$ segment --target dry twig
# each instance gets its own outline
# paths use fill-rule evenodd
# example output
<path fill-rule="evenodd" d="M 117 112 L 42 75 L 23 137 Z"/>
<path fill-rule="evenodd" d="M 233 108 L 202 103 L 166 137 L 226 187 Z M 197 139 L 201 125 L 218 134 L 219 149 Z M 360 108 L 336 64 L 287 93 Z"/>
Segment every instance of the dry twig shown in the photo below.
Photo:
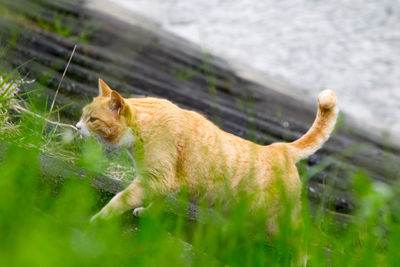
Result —
<path fill-rule="evenodd" d="M 77 45 L 75 45 L 72 52 L 70 57 L 63 74 L 59 83 L 55 94 L 50 108 L 50 113 L 52 112 L 55 102 L 57 96 L 62 82 L 65 76 L 72 59 L 73 56 L 75 52 Z"/>
<path fill-rule="evenodd" d="M 76 130 L 78 129 L 74 126 L 70 124 L 68 124 L 57 122 L 52 121 L 38 114 L 28 110 L 19 105 L 13 105 L 12 108 L 14 108 L 16 110 L 22 111 L 29 114 L 42 119 L 49 123 L 57 126 L 66 127 L 72 128 L 72 129 Z"/>

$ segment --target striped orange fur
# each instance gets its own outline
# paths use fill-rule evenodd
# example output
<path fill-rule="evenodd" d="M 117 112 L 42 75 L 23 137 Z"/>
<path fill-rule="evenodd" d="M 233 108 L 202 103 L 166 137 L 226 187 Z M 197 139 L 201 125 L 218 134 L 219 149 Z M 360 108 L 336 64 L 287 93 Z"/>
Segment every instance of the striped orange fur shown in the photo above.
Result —
<path fill-rule="evenodd" d="M 330 90 L 321 91 L 318 99 L 319 105 L 316 120 L 310 129 L 303 137 L 291 143 L 276 143 L 266 146 L 259 145 L 223 131 L 199 113 L 183 109 L 167 100 L 149 97 L 124 99 L 116 92 L 111 89 L 99 78 L 99 96 L 83 109 L 83 114 L 77 126 L 82 135 L 95 135 L 99 140 L 112 147 L 128 146 L 135 157 L 139 157 L 141 169 L 138 173 L 138 177 L 124 190 L 116 195 L 93 219 L 106 218 L 143 205 L 144 196 L 153 194 L 165 195 L 178 191 L 183 185 L 192 193 L 206 192 L 210 195 L 218 191 L 219 187 L 227 185 L 233 192 L 242 184 L 246 184 L 245 189 L 256 193 L 255 206 L 265 205 L 272 217 L 281 209 L 277 187 L 279 183 L 293 202 L 295 215 L 300 209 L 301 184 L 296 166 L 296 162 L 312 154 L 323 145 L 332 131 L 337 117 L 336 95 Z M 274 231 L 277 226 L 272 219 L 268 223 L 269 231 Z M 138 156 L 138 143 L 142 147 Z M 214 177 L 223 177 L 222 181 Z"/>

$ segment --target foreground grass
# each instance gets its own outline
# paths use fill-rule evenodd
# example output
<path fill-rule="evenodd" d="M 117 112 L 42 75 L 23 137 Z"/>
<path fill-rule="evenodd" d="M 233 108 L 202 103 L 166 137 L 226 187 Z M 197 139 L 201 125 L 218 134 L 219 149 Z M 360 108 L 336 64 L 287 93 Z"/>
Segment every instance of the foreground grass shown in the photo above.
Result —
<path fill-rule="evenodd" d="M 91 185 L 92 176 L 112 170 L 110 175 L 123 173 L 130 161 L 121 155 L 110 156 L 105 149 L 92 140 L 75 145 L 78 141 L 67 129 L 50 124 L 44 119 L 49 116 L 46 108 L 39 108 L 32 94 L 26 95 L 22 104 L 29 112 L 9 112 L 19 88 L 19 94 L 25 93 L 16 74 L 0 84 L 3 90 L 1 94 L 0 171 L 0 266 L 116 266 L 121 265 L 144 266 L 361 266 L 393 266 L 400 261 L 400 254 L 397 246 L 400 242 L 400 227 L 398 215 L 398 184 L 391 187 L 380 183 L 373 183 L 362 171 L 354 173 L 354 189 L 358 198 L 358 212 L 344 224 L 339 224 L 333 216 L 326 212 L 310 213 L 305 191 L 303 198 L 303 209 L 300 220 L 303 226 L 302 230 L 295 229 L 283 215 L 280 221 L 281 232 L 272 240 L 266 239 L 262 212 L 254 214 L 248 211 L 249 196 L 240 197 L 232 201 L 229 208 L 216 205 L 213 216 L 208 216 L 206 206 L 199 204 L 199 222 L 188 221 L 185 214 L 168 214 L 164 212 L 163 203 L 159 203 L 148 215 L 138 220 L 128 214 L 110 221 L 90 225 L 89 220 L 105 201 L 99 201 L 99 194 Z M 39 160 L 43 152 L 88 169 L 88 179 L 73 176 L 49 179 L 43 174 Z M 187 204 L 185 193 L 175 196 Z M 112 168 L 116 162 L 121 163 L 121 168 Z M 128 182 L 132 175 L 123 178 Z M 10 86 L 15 89 L 5 91 Z M 302 177 L 308 177 L 305 171 Z"/>

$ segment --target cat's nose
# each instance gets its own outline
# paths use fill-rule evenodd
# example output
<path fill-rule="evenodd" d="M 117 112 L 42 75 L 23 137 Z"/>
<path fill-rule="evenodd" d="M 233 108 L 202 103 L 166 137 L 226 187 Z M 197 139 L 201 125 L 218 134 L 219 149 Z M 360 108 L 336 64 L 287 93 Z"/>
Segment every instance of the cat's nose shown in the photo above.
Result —
<path fill-rule="evenodd" d="M 82 128 L 82 124 L 80 120 L 76 125 L 77 130 L 80 131 Z"/>

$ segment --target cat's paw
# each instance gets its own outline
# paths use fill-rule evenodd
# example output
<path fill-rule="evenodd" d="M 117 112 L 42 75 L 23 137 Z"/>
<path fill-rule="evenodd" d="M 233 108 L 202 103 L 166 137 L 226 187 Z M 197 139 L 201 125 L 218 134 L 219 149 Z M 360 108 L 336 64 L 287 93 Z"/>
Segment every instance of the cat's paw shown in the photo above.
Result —
<path fill-rule="evenodd" d="M 137 217 L 141 217 L 143 214 L 143 212 L 147 209 L 143 207 L 137 207 L 139 208 L 135 208 L 133 211 L 133 215 Z"/>

